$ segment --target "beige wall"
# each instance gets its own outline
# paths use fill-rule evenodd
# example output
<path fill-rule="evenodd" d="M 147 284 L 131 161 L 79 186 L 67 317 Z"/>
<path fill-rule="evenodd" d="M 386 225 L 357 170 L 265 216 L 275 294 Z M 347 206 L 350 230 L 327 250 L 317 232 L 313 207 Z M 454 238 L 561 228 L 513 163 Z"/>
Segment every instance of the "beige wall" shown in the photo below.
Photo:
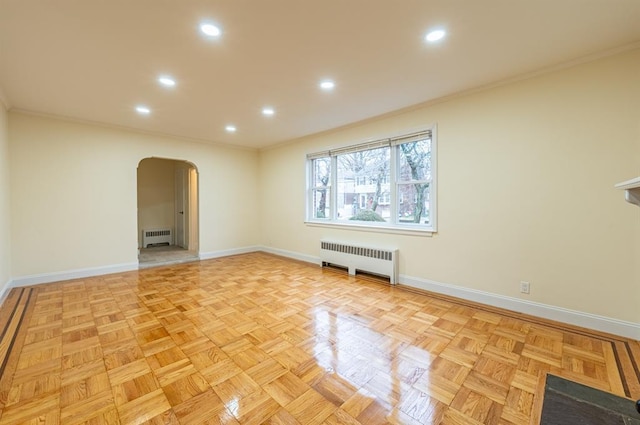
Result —
<path fill-rule="evenodd" d="M 400 251 L 400 274 L 623 320 L 640 323 L 640 237 L 640 209 L 624 202 L 622 192 L 613 188 L 614 184 L 640 175 L 640 51 L 631 52 L 435 104 L 262 151 L 260 162 L 263 241 L 270 247 L 317 257 L 320 237 L 398 247 Z M 392 132 L 433 124 L 438 124 L 438 233 L 432 237 L 393 235 L 304 225 L 305 153 L 346 145 Z M 519 293 L 520 280 L 531 282 L 531 294 L 527 296 Z"/>
<path fill-rule="evenodd" d="M 0 102 L 0 293 L 4 290 L 5 286 L 9 281 L 11 277 L 11 257 L 10 234 L 10 204 L 9 155 L 8 124 L 7 113 L 1 101 Z"/>
<path fill-rule="evenodd" d="M 138 167 L 137 179 L 138 225 L 139 247 L 142 247 L 142 231 L 146 229 L 175 228 L 175 173 L 176 161 L 154 158 L 148 158 L 141 161 Z"/>
<path fill-rule="evenodd" d="M 257 245 L 259 231 L 256 211 L 246 200 L 257 199 L 257 152 L 211 145 L 167 137 L 160 137 L 122 130 L 15 113 L 9 113 L 9 135 L 11 159 L 11 224 L 12 276 L 16 277 L 133 263 L 137 262 L 137 166 L 142 159 L 150 157 L 172 158 L 192 162 L 199 170 L 200 218 L 200 253 L 208 253 Z"/>

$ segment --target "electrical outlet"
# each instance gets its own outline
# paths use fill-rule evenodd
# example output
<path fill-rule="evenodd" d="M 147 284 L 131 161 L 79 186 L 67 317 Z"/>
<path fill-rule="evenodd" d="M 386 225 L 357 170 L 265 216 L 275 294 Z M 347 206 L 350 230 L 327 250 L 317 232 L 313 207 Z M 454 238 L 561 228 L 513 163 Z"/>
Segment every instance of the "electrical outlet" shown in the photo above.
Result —
<path fill-rule="evenodd" d="M 529 294 L 530 292 L 530 283 L 525 281 L 521 281 L 520 284 L 520 292 L 525 294 Z"/>

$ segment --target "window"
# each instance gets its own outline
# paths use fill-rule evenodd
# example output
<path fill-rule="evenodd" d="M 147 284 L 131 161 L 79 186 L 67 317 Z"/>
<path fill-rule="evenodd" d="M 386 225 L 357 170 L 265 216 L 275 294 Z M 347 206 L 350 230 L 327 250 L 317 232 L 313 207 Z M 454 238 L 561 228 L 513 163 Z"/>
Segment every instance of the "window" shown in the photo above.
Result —
<path fill-rule="evenodd" d="M 430 232 L 436 231 L 436 208 L 435 139 L 433 129 L 418 132 L 328 151 L 307 155 L 309 173 L 307 199 L 307 222 L 334 225 L 370 226 L 385 229 L 397 229 Z"/>
<path fill-rule="evenodd" d="M 386 192 L 384 193 L 382 193 L 380 197 L 378 199 L 378 203 L 381 205 L 389 205 L 390 203 L 390 193 Z"/>

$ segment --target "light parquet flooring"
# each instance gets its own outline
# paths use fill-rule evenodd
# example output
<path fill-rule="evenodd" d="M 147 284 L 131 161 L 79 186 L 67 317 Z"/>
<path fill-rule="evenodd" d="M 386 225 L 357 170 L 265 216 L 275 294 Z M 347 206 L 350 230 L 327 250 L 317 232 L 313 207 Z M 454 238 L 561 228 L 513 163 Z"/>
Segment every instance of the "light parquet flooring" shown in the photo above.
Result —
<path fill-rule="evenodd" d="M 0 383 L 0 425 L 19 424 L 326 424 L 528 424 L 534 413 L 537 389 L 548 372 L 629 398 L 640 398 L 638 370 L 639 342 L 534 319 L 463 301 L 392 287 L 375 281 L 261 253 L 256 253 L 199 262 L 15 289 L 0 309 L 2 372 Z"/>

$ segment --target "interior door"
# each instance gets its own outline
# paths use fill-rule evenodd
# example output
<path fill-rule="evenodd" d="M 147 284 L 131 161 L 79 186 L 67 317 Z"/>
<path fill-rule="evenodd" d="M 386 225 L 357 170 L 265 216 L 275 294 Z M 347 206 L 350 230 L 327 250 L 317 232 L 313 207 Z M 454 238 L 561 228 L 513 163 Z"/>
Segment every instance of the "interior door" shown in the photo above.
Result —
<path fill-rule="evenodd" d="M 175 174 L 175 209 L 176 207 L 175 216 L 176 220 L 175 233 L 175 244 L 183 248 L 187 249 L 187 242 L 185 236 L 185 224 L 187 217 L 186 202 L 188 178 L 187 171 L 184 167 L 177 167 Z"/>

